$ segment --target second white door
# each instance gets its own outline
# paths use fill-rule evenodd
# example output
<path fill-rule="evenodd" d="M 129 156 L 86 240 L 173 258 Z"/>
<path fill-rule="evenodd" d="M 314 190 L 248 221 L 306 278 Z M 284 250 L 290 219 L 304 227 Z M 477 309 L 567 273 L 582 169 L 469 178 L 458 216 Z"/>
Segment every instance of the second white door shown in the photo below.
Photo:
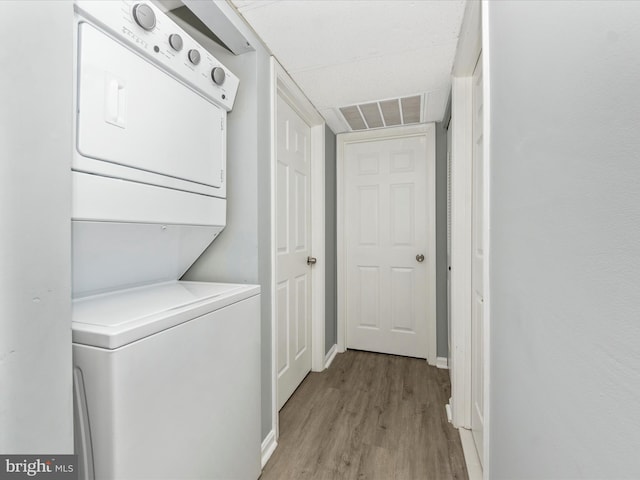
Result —
<path fill-rule="evenodd" d="M 277 406 L 279 411 L 311 369 L 311 268 L 307 263 L 307 258 L 311 255 L 310 154 L 310 128 L 286 101 L 278 94 L 277 103 L 276 223 L 276 279 L 277 355 Z"/>
<path fill-rule="evenodd" d="M 344 144 L 345 201 L 344 230 L 346 288 L 346 347 L 350 348 L 422 358 L 427 358 L 429 351 L 429 327 L 433 313 L 435 270 L 434 243 L 433 186 L 432 170 L 434 159 L 433 129 L 426 129 L 423 133 Z"/>

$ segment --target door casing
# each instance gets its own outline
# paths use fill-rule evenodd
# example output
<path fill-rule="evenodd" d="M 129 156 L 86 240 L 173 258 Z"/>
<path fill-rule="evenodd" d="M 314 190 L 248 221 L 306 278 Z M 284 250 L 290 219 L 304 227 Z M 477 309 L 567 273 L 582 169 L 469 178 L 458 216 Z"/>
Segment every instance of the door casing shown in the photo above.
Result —
<path fill-rule="evenodd" d="M 347 313 L 345 293 L 346 283 L 346 270 L 345 213 L 345 144 L 421 135 L 428 136 L 430 141 L 435 142 L 435 124 L 423 124 L 421 125 L 405 126 L 368 131 L 339 134 L 337 138 L 337 285 L 337 347 L 339 352 L 344 352 L 346 348 Z M 427 277 L 435 280 L 428 283 L 426 295 L 428 304 L 426 321 L 428 329 L 427 360 L 430 365 L 436 365 L 437 350 L 435 272 L 435 261 L 429 263 Z M 427 173 L 429 185 L 429 190 L 427 198 L 428 216 L 428 222 L 435 221 L 435 158 L 427 157 Z M 435 229 L 431 229 L 428 233 L 426 255 L 431 259 L 435 259 Z"/>

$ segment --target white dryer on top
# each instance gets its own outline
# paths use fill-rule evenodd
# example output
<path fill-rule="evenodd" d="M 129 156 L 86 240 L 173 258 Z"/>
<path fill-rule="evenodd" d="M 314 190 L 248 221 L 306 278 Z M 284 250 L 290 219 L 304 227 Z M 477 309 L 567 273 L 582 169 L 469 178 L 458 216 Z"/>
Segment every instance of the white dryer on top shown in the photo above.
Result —
<path fill-rule="evenodd" d="M 72 162 L 73 194 L 73 288 L 75 297 L 148 283 L 178 279 L 226 225 L 226 118 L 233 105 L 239 83 L 237 77 L 150 2 L 80 1 L 76 2 L 77 21 L 76 36 L 77 53 L 75 154 Z"/>

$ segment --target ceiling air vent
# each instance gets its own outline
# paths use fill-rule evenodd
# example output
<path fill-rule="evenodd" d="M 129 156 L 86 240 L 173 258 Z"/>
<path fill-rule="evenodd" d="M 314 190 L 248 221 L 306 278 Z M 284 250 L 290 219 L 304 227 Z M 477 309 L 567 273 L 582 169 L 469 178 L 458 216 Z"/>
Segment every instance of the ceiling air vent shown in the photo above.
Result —
<path fill-rule="evenodd" d="M 349 107 L 343 107 L 339 109 L 352 130 L 360 130 L 367 129 L 367 125 L 365 123 L 358 107 L 359 106 L 353 106 Z"/>
<path fill-rule="evenodd" d="M 423 95 L 416 95 L 414 96 L 406 97 L 344 107 L 339 109 L 351 130 L 363 130 L 418 123 L 421 121 L 421 116 L 423 100 Z"/>

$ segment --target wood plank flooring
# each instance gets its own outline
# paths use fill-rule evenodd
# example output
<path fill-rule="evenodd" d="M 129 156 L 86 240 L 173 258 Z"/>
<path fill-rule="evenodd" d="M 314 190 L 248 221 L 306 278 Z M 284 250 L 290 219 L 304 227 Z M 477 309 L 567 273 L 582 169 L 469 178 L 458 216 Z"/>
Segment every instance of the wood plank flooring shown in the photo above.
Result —
<path fill-rule="evenodd" d="M 425 360 L 357 351 L 348 351 L 337 356 L 329 369 L 321 373 L 310 373 L 280 412 L 280 436 L 277 449 L 265 467 L 259 480 L 338 480 L 347 479 L 370 480 L 443 480 L 468 478 L 458 431 L 447 422 L 445 406 L 450 396 L 449 372 L 428 365 Z"/>

